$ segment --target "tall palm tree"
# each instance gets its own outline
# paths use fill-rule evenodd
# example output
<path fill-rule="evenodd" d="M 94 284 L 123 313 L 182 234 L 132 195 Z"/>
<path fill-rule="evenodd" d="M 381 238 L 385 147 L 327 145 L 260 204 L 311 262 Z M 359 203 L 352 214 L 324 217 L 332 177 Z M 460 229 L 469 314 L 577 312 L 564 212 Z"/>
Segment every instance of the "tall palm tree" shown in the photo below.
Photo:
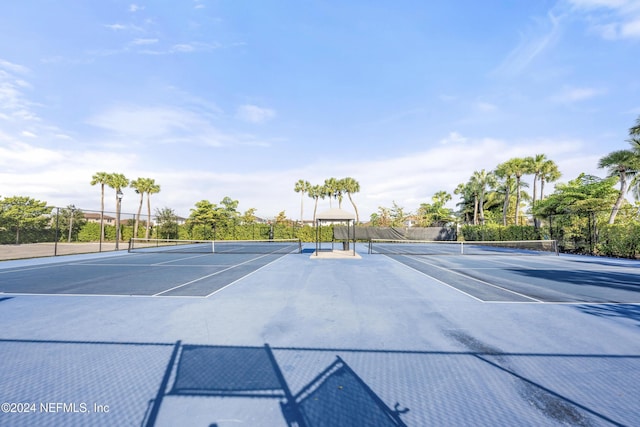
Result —
<path fill-rule="evenodd" d="M 101 225 L 100 236 L 100 243 L 104 238 L 104 190 L 109 178 L 110 173 L 104 172 L 97 172 L 92 176 L 91 185 L 100 184 L 101 188 L 101 204 L 100 221 Z"/>
<path fill-rule="evenodd" d="M 360 185 L 358 181 L 350 177 L 346 177 L 341 180 L 342 186 L 348 197 L 355 211 L 356 217 L 356 224 L 359 223 L 359 215 L 358 210 L 352 198 L 352 194 L 360 191 Z"/>
<path fill-rule="evenodd" d="M 118 241 L 118 230 L 120 230 L 120 211 L 121 207 L 119 201 L 118 194 L 121 194 L 121 190 L 129 185 L 129 181 L 123 174 L 117 173 L 109 174 L 106 184 L 110 187 L 114 189 L 116 194 L 116 238 Z"/>
<path fill-rule="evenodd" d="M 505 162 L 508 164 L 508 168 L 512 173 L 512 175 L 515 179 L 516 196 L 515 217 L 515 223 L 517 226 L 520 213 L 520 205 L 522 198 L 521 189 L 523 185 L 521 179 L 523 175 L 530 173 L 530 163 L 524 158 L 513 158 Z"/>
<path fill-rule="evenodd" d="M 470 205 L 471 207 L 470 198 L 470 194 L 469 190 L 468 183 L 460 183 L 455 189 L 453 193 L 457 195 L 461 196 L 461 202 L 457 203 L 456 206 L 460 206 L 460 212 L 464 217 L 464 222 L 469 224 L 470 216 Z"/>
<path fill-rule="evenodd" d="M 301 193 L 301 203 L 300 218 L 300 222 L 303 223 L 304 219 L 304 208 L 303 204 L 304 196 L 309 190 L 311 186 L 309 182 L 302 179 L 299 179 L 296 183 L 294 187 L 294 191 L 297 193 Z"/>
<path fill-rule="evenodd" d="M 484 212 L 484 206 L 485 196 L 488 188 L 494 188 L 497 184 L 497 179 L 493 172 L 486 172 L 483 168 L 480 172 L 476 171 L 472 174 L 471 181 L 477 196 L 477 201 L 476 205 L 478 210 L 478 217 L 480 225 L 484 225 L 485 221 Z"/>
<path fill-rule="evenodd" d="M 470 204 L 473 217 L 472 223 L 477 226 L 478 222 L 478 215 L 479 193 L 479 187 L 476 181 L 470 179 L 467 183 L 459 184 L 454 191 L 454 194 L 462 196 L 462 202 L 458 204 L 462 206 L 462 210 L 465 214 L 465 219 L 468 221 L 469 208 Z"/>
<path fill-rule="evenodd" d="M 329 178 L 325 179 L 323 187 L 325 191 L 325 196 L 329 197 L 330 207 L 332 207 L 332 198 L 338 198 L 339 202 L 339 205 L 341 205 L 342 198 L 342 194 L 340 193 L 340 189 L 338 181 L 336 178 Z"/>
<path fill-rule="evenodd" d="M 544 162 L 539 178 L 541 186 L 540 187 L 540 200 L 544 199 L 544 186 L 545 182 L 554 182 L 558 180 L 562 175 L 556 163 L 552 160 L 548 160 Z"/>
<path fill-rule="evenodd" d="M 631 143 L 636 145 L 636 146 L 640 147 L 640 117 L 638 117 L 635 125 L 629 129 L 629 134 L 631 137 L 630 141 Z"/>
<path fill-rule="evenodd" d="M 307 191 L 308 196 L 314 200 L 315 202 L 313 218 L 315 224 L 318 202 L 320 198 L 324 199 L 326 196 L 326 191 L 324 186 L 318 185 L 312 185 Z"/>
<path fill-rule="evenodd" d="M 506 226 L 507 224 L 507 215 L 510 202 L 512 182 L 514 177 L 514 173 L 512 165 L 509 160 L 498 165 L 494 171 L 495 175 L 503 180 L 504 190 L 503 215 L 502 214 L 503 225 Z"/>
<path fill-rule="evenodd" d="M 147 198 L 147 206 L 148 216 L 145 233 L 145 238 L 149 239 L 150 235 L 151 213 L 151 205 L 150 198 L 151 194 L 159 193 L 161 189 L 160 185 L 155 183 L 155 179 L 149 179 L 149 185 L 146 190 Z"/>
<path fill-rule="evenodd" d="M 627 178 L 636 175 L 640 170 L 640 161 L 637 155 L 631 150 L 617 150 L 600 159 L 598 165 L 599 168 L 607 168 L 609 173 L 609 177 L 617 176 L 620 183 L 620 188 L 618 197 L 612 209 L 608 223 L 613 224 L 617 214 L 624 201 L 628 186 Z"/>
<path fill-rule="evenodd" d="M 144 194 L 146 193 L 147 189 L 150 184 L 150 178 L 139 178 L 130 182 L 130 187 L 134 189 L 136 193 L 140 195 L 139 205 L 138 208 L 134 228 L 133 235 L 134 239 L 137 236 L 140 219 L 144 198 Z"/>

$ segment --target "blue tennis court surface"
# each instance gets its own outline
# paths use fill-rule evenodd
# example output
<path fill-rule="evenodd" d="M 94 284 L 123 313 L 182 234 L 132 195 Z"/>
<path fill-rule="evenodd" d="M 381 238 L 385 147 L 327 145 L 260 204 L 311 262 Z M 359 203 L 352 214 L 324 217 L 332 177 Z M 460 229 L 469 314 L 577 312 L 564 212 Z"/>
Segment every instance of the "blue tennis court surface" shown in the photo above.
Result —
<path fill-rule="evenodd" d="M 212 254 L 148 253 L 76 256 L 0 263 L 0 375 L 2 379 L 0 425 L 127 425 L 280 426 L 569 425 L 602 426 L 640 425 L 637 401 L 640 391 L 640 261 L 572 256 L 445 255 L 441 256 L 368 254 L 366 245 L 357 245 L 358 258 L 316 259 L 308 252 L 289 254 Z"/>

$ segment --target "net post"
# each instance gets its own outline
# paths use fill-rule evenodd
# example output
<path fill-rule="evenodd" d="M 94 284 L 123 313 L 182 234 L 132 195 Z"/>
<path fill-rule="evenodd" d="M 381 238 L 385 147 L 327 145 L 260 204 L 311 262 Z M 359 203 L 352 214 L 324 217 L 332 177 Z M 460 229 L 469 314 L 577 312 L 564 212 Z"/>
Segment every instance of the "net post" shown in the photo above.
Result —
<path fill-rule="evenodd" d="M 460 254 L 463 255 L 464 255 L 464 241 L 461 241 L 460 244 Z"/>
<path fill-rule="evenodd" d="M 131 253 L 133 248 L 133 238 L 130 238 L 128 244 L 128 253 Z"/>
<path fill-rule="evenodd" d="M 553 240 L 553 248 L 556 255 L 557 256 L 559 256 L 559 250 L 557 242 L 557 240 Z"/>
<path fill-rule="evenodd" d="M 211 252 L 214 253 L 215 253 L 215 240 L 212 240 L 211 243 Z"/>

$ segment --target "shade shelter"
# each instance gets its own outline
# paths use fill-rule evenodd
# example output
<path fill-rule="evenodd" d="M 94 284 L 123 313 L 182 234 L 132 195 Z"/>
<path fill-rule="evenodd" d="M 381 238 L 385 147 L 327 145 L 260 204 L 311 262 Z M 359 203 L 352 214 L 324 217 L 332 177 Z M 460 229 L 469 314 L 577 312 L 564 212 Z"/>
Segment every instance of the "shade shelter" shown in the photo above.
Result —
<path fill-rule="evenodd" d="M 320 230 L 323 225 L 339 223 L 347 226 L 347 239 L 343 240 L 343 249 L 348 250 L 350 241 L 352 242 L 353 250 L 353 256 L 356 256 L 355 247 L 356 238 L 355 233 L 355 215 L 339 208 L 333 208 L 316 215 L 316 250 L 315 255 L 317 256 L 322 249 L 321 234 Z M 332 236 L 332 252 L 334 248 L 335 238 Z"/>

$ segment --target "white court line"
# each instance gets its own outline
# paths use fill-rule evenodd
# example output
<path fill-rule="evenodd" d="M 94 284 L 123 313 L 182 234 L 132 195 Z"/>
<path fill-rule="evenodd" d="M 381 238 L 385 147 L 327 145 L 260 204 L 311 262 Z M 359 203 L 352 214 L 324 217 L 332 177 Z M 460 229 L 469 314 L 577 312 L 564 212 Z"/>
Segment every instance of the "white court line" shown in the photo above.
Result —
<path fill-rule="evenodd" d="M 272 254 L 267 254 L 260 256 L 232 266 L 216 272 L 201 277 L 182 284 L 176 286 L 163 291 L 153 295 L 154 296 L 159 296 L 163 294 L 179 288 L 183 287 L 219 274 L 232 269 L 248 263 L 259 259 L 267 256 Z"/>
<path fill-rule="evenodd" d="M 466 296 L 471 298 L 479 302 L 485 302 L 485 301 L 474 296 L 441 280 L 438 279 L 426 273 L 416 269 L 394 258 L 387 257 L 400 264 L 404 267 L 418 273 L 423 275 L 433 280 L 434 281 L 449 287 L 454 290 L 459 292 Z"/>
<path fill-rule="evenodd" d="M 427 262 L 421 258 L 416 258 L 412 256 L 411 258 L 417 261 L 431 266 L 439 269 L 453 273 L 468 279 L 474 280 L 485 285 L 493 287 L 504 291 L 516 295 L 526 298 L 539 303 L 544 303 L 544 301 L 535 298 L 503 287 L 478 279 L 463 274 L 448 268 L 441 267 L 437 265 Z"/>
<path fill-rule="evenodd" d="M 257 269 L 239 278 L 219 289 L 205 296 L 207 297 L 204 298 L 207 298 L 240 281 L 252 275 L 258 271 L 278 261 L 284 257 L 280 257 L 275 260 L 269 263 L 264 265 Z"/>
<path fill-rule="evenodd" d="M 138 298 L 156 298 L 152 295 L 124 294 L 75 294 L 53 293 L 6 293 L 0 292 L 0 294 L 10 296 L 18 296 L 22 297 L 27 296 L 50 297 L 88 297 L 131 298 L 129 297 Z M 173 296 L 167 296 L 162 298 L 180 298 L 201 299 L 205 297 L 200 296 L 178 295 Z"/>

